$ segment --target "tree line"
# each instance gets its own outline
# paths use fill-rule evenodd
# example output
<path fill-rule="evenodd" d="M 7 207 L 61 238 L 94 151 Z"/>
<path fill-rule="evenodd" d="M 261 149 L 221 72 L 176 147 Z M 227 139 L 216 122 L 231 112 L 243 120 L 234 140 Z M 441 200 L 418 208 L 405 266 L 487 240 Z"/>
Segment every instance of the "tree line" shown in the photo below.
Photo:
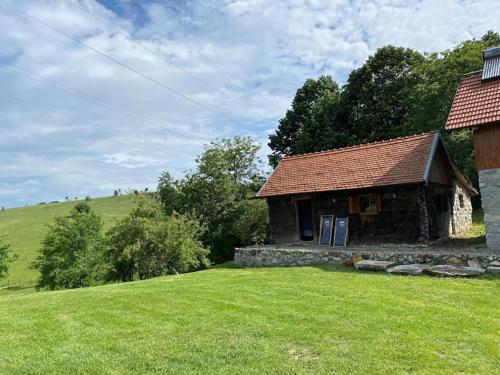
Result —
<path fill-rule="evenodd" d="M 314 79 L 308 79 L 297 91 L 290 108 L 279 122 L 276 132 L 269 137 L 269 146 L 272 151 L 268 161 L 274 167 L 284 155 L 289 155 L 320 151 L 436 130 L 443 130 L 458 84 L 464 74 L 482 69 L 482 50 L 500 45 L 500 35 L 490 30 L 480 40 L 467 40 L 454 48 L 438 53 L 423 53 L 407 48 L 388 46 L 382 47 L 359 68 L 351 72 L 345 85 L 341 86 L 327 75 Z M 449 133 L 443 132 L 445 143 L 452 158 L 477 187 L 477 176 L 473 163 L 473 151 L 470 129 Z"/>

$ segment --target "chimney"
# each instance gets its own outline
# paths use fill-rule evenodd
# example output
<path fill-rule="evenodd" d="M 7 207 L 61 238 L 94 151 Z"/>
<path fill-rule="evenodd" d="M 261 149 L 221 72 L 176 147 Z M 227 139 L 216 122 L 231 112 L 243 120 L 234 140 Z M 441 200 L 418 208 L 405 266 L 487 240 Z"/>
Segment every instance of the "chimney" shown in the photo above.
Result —
<path fill-rule="evenodd" d="M 500 79 L 500 47 L 493 47 L 482 52 L 484 64 L 481 80 L 483 83 L 489 81 L 493 80 Z"/>

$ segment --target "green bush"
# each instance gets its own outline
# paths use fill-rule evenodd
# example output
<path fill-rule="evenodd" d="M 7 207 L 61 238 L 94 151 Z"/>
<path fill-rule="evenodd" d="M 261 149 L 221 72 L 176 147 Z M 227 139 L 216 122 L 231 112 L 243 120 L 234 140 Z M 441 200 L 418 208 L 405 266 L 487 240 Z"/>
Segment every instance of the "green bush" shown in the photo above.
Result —
<path fill-rule="evenodd" d="M 137 208 L 127 217 L 112 228 L 108 233 L 108 256 L 111 266 L 108 276 L 108 280 L 130 281 L 137 275 L 140 279 L 144 279 L 162 275 L 169 273 L 186 272 L 208 264 L 207 258 L 209 251 L 203 247 L 199 239 L 205 228 L 196 220 L 188 216 L 174 213 L 169 216 L 165 215 L 159 202 L 153 198 L 145 195 L 139 195 Z"/>
<path fill-rule="evenodd" d="M 10 245 L 4 242 L 2 238 L 0 236 L 0 279 L 5 277 L 7 275 L 9 268 L 9 264 L 12 259 L 10 255 Z"/>
<path fill-rule="evenodd" d="M 36 287 L 50 289 L 83 287 L 95 284 L 100 280 L 105 270 L 105 263 L 102 257 L 105 243 L 102 231 L 103 225 L 101 217 L 94 212 L 87 203 L 82 202 L 76 205 L 68 216 L 56 218 L 54 223 L 50 226 L 47 234 L 42 243 L 40 254 L 32 266 L 40 271 L 40 276 Z"/>
<path fill-rule="evenodd" d="M 239 204 L 239 214 L 232 226 L 231 230 L 237 238 L 240 246 L 246 246 L 254 244 L 261 244 L 269 241 L 269 223 L 268 208 L 266 202 L 262 200 L 245 200 Z"/>

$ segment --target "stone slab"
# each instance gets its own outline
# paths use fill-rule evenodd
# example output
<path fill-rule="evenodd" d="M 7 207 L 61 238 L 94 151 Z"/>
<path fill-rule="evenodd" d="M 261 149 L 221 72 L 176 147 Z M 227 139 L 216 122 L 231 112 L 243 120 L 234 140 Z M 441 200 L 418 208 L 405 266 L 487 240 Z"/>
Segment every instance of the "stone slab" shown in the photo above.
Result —
<path fill-rule="evenodd" d="M 424 272 L 432 275 L 441 276 L 462 276 L 466 277 L 477 276 L 484 274 L 485 270 L 481 268 L 460 266 L 446 265 L 436 265 L 424 270 Z"/>
<path fill-rule="evenodd" d="M 391 274 L 408 275 L 420 275 L 423 273 L 424 269 L 426 269 L 430 267 L 430 265 L 420 264 L 410 264 L 406 265 L 401 265 L 389 268 L 385 271 Z"/>
<path fill-rule="evenodd" d="M 500 267 L 496 267 L 490 266 L 491 267 L 487 267 L 486 271 L 487 273 L 491 273 L 500 274 Z"/>
<path fill-rule="evenodd" d="M 354 268 L 361 270 L 380 271 L 384 271 L 395 264 L 394 262 L 386 261 L 367 260 L 363 260 L 354 264 Z"/>

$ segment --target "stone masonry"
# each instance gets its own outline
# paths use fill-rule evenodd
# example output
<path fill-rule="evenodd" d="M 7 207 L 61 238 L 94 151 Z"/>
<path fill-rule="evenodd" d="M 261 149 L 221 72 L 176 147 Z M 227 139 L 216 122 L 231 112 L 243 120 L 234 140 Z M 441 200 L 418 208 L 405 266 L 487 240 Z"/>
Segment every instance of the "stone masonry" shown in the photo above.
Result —
<path fill-rule="evenodd" d="M 479 171 L 479 180 L 482 200 L 482 204 L 484 211 L 484 217 L 486 229 L 486 240 L 488 248 L 492 252 L 500 254 L 500 169 L 488 169 Z"/>
<path fill-rule="evenodd" d="M 451 226 L 450 231 L 451 234 L 457 234 L 469 231 L 472 225 L 472 213 L 473 209 L 472 207 L 470 194 L 468 192 L 461 184 L 455 182 L 453 187 L 452 194 L 452 219 L 450 223 Z"/>
<path fill-rule="evenodd" d="M 398 264 L 412 264 L 416 263 L 432 265 L 445 264 L 486 268 L 495 268 L 500 266 L 500 254 L 492 254 L 476 248 L 454 250 L 418 244 L 395 244 L 350 246 L 346 248 L 340 248 L 316 245 L 295 245 L 263 245 L 244 248 L 237 248 L 235 252 L 235 262 L 237 266 L 251 267 L 274 266 L 303 266 L 336 264 L 351 265 L 361 260 L 389 261 Z"/>

